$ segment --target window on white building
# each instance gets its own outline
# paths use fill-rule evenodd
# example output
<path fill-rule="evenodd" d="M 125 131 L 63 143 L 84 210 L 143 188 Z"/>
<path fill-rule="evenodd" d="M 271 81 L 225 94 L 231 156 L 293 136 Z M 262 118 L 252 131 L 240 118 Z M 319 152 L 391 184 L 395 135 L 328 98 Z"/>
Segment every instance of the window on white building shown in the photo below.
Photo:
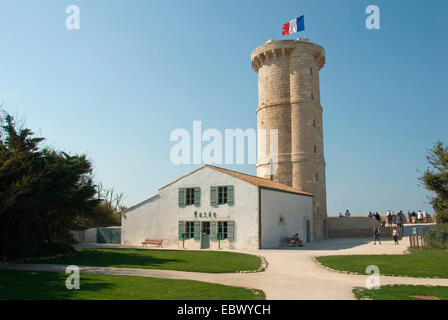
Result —
<path fill-rule="evenodd" d="M 228 201 L 228 190 L 227 186 L 221 186 L 223 187 L 218 187 L 218 204 L 226 204 Z"/>
<path fill-rule="evenodd" d="M 227 239 L 228 237 L 228 225 L 227 221 L 221 221 L 219 222 L 218 223 L 218 234 L 219 232 L 221 236 L 219 237 L 222 239 Z"/>
<path fill-rule="evenodd" d="M 194 238 L 194 222 L 192 221 L 188 221 L 186 222 L 185 231 L 185 238 Z"/>
<path fill-rule="evenodd" d="M 186 188 L 185 191 L 186 192 L 185 201 L 186 205 L 193 205 L 195 202 L 194 192 L 194 188 Z"/>

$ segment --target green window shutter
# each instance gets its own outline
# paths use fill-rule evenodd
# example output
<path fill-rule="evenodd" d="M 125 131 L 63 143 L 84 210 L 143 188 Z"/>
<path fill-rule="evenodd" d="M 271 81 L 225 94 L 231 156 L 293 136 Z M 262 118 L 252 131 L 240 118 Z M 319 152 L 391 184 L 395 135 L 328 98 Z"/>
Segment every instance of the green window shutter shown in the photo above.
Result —
<path fill-rule="evenodd" d="M 212 240 L 216 240 L 217 238 L 217 225 L 216 221 L 210 221 L 210 239 Z"/>
<path fill-rule="evenodd" d="M 217 190 L 216 186 L 211 186 L 210 189 L 210 204 L 214 206 L 217 204 Z"/>
<path fill-rule="evenodd" d="M 183 188 L 179 188 L 178 197 L 178 203 L 179 207 L 181 207 L 185 206 L 185 189 Z"/>
<path fill-rule="evenodd" d="M 227 186 L 227 194 L 228 192 L 227 197 L 228 197 L 227 200 L 229 205 L 233 205 L 234 203 L 234 186 Z"/>
<path fill-rule="evenodd" d="M 200 221 L 194 221 L 194 240 L 200 240 Z"/>
<path fill-rule="evenodd" d="M 234 239 L 235 230 L 234 232 L 235 227 L 235 222 L 233 221 L 228 221 L 227 224 L 227 238 L 229 241 L 233 241 Z"/>
<path fill-rule="evenodd" d="M 184 221 L 178 221 L 178 236 L 179 240 L 182 240 L 182 235 L 184 232 Z"/>
<path fill-rule="evenodd" d="M 196 205 L 200 205 L 200 189 L 199 187 L 195 187 L 194 190 L 194 204 Z"/>

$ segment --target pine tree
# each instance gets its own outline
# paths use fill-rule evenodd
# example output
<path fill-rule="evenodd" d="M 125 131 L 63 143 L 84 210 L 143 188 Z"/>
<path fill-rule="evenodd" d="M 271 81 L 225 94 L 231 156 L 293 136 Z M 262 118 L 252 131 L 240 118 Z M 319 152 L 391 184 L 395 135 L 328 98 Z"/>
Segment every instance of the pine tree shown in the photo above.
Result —
<path fill-rule="evenodd" d="M 431 203 L 436 213 L 438 222 L 444 223 L 448 223 L 448 147 L 444 145 L 441 141 L 438 141 L 429 151 L 426 157 L 432 168 L 428 168 L 420 178 L 420 181 L 424 183 L 425 187 L 429 190 L 435 193 L 435 197 L 432 198 Z"/>

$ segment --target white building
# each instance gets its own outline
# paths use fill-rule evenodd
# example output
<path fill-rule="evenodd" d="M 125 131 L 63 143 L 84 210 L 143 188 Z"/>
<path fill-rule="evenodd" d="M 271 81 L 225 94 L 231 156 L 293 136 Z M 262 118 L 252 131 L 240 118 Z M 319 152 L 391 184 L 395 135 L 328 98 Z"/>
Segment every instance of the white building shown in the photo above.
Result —
<path fill-rule="evenodd" d="M 313 195 L 271 180 L 241 173 L 209 165 L 205 165 L 183 176 L 160 189 L 158 194 L 129 209 L 123 214 L 121 244 L 126 245 L 139 245 L 147 238 L 164 240 L 162 247 L 196 249 L 215 249 L 219 248 L 232 249 L 244 249 L 277 248 L 285 245 L 285 238 L 297 233 L 304 242 L 312 241 L 312 225 Z"/>

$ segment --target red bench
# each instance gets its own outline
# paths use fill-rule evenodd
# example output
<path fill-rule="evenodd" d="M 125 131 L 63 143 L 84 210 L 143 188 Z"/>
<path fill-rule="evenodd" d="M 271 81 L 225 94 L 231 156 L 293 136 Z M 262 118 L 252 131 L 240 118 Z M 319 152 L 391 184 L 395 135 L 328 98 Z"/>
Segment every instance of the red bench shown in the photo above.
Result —
<path fill-rule="evenodd" d="M 163 243 L 163 240 L 157 239 L 146 238 L 145 241 L 142 242 L 143 247 L 144 247 L 149 244 L 153 244 L 159 246 L 157 247 L 161 247 Z"/>
<path fill-rule="evenodd" d="M 296 240 L 295 244 L 290 242 L 294 239 L 292 238 L 290 238 L 286 237 L 285 240 L 287 246 L 297 246 L 302 247 L 303 245 L 303 241 L 301 240 Z"/>

